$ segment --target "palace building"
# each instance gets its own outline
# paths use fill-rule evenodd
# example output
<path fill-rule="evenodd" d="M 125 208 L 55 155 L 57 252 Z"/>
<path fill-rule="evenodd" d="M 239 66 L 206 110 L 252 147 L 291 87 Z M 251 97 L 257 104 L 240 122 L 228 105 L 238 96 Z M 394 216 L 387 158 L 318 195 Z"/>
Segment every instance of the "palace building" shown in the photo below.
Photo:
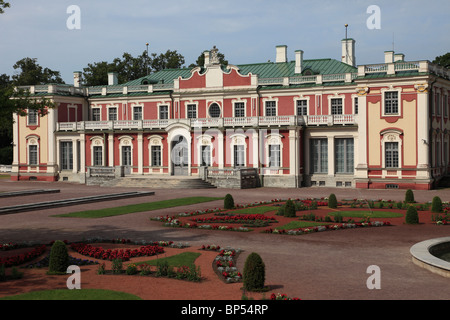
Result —
<path fill-rule="evenodd" d="M 14 116 L 14 156 L 11 176 L 13 180 L 63 181 L 101 184 L 102 179 L 113 183 L 131 177 L 149 180 L 165 177 L 197 177 L 219 186 L 232 186 L 232 182 L 249 177 L 258 181 L 257 185 L 267 187 L 293 188 L 310 187 L 433 189 L 449 172 L 450 132 L 450 70 L 425 61 L 406 61 L 404 55 L 389 51 L 380 54 L 381 63 L 356 66 L 354 39 L 343 39 L 341 59 L 304 59 L 304 51 L 295 50 L 295 59 L 289 62 L 287 46 L 276 46 L 275 61 L 241 65 L 220 65 L 215 47 L 205 53 L 205 63 L 203 67 L 165 70 L 119 85 L 116 74 L 109 74 L 109 85 L 97 87 L 82 87 L 81 72 L 75 72 L 73 85 L 40 85 L 26 87 L 34 96 L 50 98 L 58 105 L 42 117 L 30 109 L 27 116 Z"/>

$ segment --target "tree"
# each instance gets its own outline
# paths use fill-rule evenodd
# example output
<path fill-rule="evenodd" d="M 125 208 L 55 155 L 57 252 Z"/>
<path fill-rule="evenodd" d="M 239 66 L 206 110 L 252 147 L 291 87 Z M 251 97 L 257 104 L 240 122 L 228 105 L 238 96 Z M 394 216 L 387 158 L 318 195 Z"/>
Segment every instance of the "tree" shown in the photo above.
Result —
<path fill-rule="evenodd" d="M 44 68 L 37 63 L 37 59 L 27 58 L 23 58 L 15 63 L 13 67 L 15 69 L 21 69 L 20 73 L 16 74 L 12 76 L 13 85 L 18 86 L 36 85 L 53 83 L 54 84 L 64 84 L 59 71 L 54 71 L 48 68 Z"/>
<path fill-rule="evenodd" d="M 153 72 L 157 72 L 166 69 L 175 69 L 180 68 L 184 65 L 185 61 L 184 57 L 175 50 L 175 51 L 168 50 L 166 53 L 158 55 L 154 53 L 150 56 L 152 56 L 151 63 L 152 70 Z"/>
<path fill-rule="evenodd" d="M 9 3 L 4 1 L 5 0 L 0 0 L 0 14 L 3 14 L 4 12 L 3 8 L 4 9 L 5 8 L 9 8 L 10 6 L 10 4 Z"/>
<path fill-rule="evenodd" d="M 441 56 L 436 57 L 434 61 L 432 62 L 443 67 L 450 68 L 450 52 L 447 53 Z"/>
<path fill-rule="evenodd" d="M 69 258 L 68 251 L 66 245 L 63 241 L 58 240 L 53 243 L 51 249 L 49 259 L 49 267 L 48 274 L 60 274 L 65 273 L 69 265 Z"/>
<path fill-rule="evenodd" d="M 419 223 L 419 219 L 418 212 L 416 207 L 412 205 L 410 205 L 407 210 L 406 217 L 405 215 L 405 220 L 406 224 L 417 224 Z"/>
<path fill-rule="evenodd" d="M 192 64 L 188 67 L 191 68 L 200 67 L 204 67 L 205 61 L 204 53 L 202 53 L 198 58 L 196 61 L 197 62 Z M 220 64 L 227 66 L 228 65 L 228 61 L 225 59 L 225 55 L 223 53 L 219 52 L 217 54 Z"/>
<path fill-rule="evenodd" d="M 259 291 L 264 289 L 265 283 L 265 265 L 262 259 L 259 254 L 255 253 L 251 253 L 247 258 L 245 262 L 243 273 L 243 285 L 245 290 L 252 291 Z"/>

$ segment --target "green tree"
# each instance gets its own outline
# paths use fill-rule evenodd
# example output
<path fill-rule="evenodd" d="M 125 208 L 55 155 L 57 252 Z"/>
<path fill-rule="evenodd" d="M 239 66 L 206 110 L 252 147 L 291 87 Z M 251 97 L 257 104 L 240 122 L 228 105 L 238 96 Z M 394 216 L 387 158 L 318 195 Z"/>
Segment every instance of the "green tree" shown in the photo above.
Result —
<path fill-rule="evenodd" d="M 26 86 L 30 85 L 53 84 L 64 84 L 59 71 L 54 71 L 48 68 L 44 68 L 37 63 L 37 59 L 27 58 L 23 58 L 15 63 L 13 67 L 16 70 L 21 70 L 17 74 L 13 75 L 12 78 L 14 86 Z"/>
<path fill-rule="evenodd" d="M 447 53 L 441 56 L 436 57 L 433 63 L 437 64 L 443 67 L 450 68 L 450 52 Z"/>
<path fill-rule="evenodd" d="M 432 199 L 432 201 L 431 212 L 436 213 L 441 213 L 443 210 L 442 201 L 440 197 L 436 196 Z"/>
<path fill-rule="evenodd" d="M 231 194 L 227 194 L 225 197 L 224 202 L 224 208 L 227 209 L 233 209 L 235 207 L 234 200 Z"/>
<path fill-rule="evenodd" d="M 405 218 L 405 222 L 408 224 L 417 224 L 419 223 L 419 219 L 418 212 L 416 207 L 412 205 L 410 205 L 407 210 L 407 212 Z"/>
<path fill-rule="evenodd" d="M 331 208 L 337 208 L 338 204 L 337 199 L 335 195 L 336 194 L 330 194 L 328 201 L 328 207 Z"/>
<path fill-rule="evenodd" d="M 49 267 L 48 274 L 55 274 L 66 273 L 67 269 L 69 265 L 69 257 L 67 248 L 65 243 L 59 240 L 58 240 L 53 243 L 50 253 L 49 260 Z"/>
<path fill-rule="evenodd" d="M 154 53 L 150 56 L 152 56 L 151 61 L 151 67 L 153 72 L 157 72 L 166 69 L 175 69 L 180 68 L 184 65 L 185 61 L 185 58 L 175 50 L 175 51 L 168 50 L 166 53 L 158 55 Z"/>
<path fill-rule="evenodd" d="M 9 3 L 4 1 L 5 0 L 0 0 L 0 14 L 3 14 L 4 12 L 3 8 L 4 9 L 5 8 L 9 8 L 10 6 L 10 4 Z"/>
<path fill-rule="evenodd" d="M 415 199 L 413 191 L 410 189 L 408 189 L 405 194 L 405 203 L 414 203 L 415 201 Z"/>

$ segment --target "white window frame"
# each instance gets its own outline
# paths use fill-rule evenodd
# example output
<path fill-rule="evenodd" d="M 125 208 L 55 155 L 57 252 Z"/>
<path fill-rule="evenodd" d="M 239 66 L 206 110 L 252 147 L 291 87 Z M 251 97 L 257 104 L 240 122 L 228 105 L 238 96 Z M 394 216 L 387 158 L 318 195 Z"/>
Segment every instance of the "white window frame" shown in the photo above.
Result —
<path fill-rule="evenodd" d="M 38 167 L 40 163 L 40 138 L 37 136 L 33 135 L 27 137 L 27 165 L 33 167 Z M 30 146 L 36 147 L 36 164 L 32 164 L 30 161 Z"/>
<path fill-rule="evenodd" d="M 134 151 L 134 147 L 133 142 L 134 138 L 130 136 L 122 136 L 118 138 L 120 142 L 119 142 L 120 162 L 120 166 L 122 166 L 124 165 L 122 148 L 125 147 L 131 147 L 131 165 L 127 166 L 129 167 L 133 167 L 134 161 L 134 156 L 133 158 Z"/>
<path fill-rule="evenodd" d="M 278 115 L 279 108 L 278 107 L 278 99 L 268 98 L 264 99 L 263 100 L 263 106 L 264 116 L 267 117 L 277 117 Z M 267 104 L 268 102 L 272 102 L 275 103 L 275 115 L 267 115 Z"/>
<path fill-rule="evenodd" d="M 91 151 L 91 164 L 93 167 L 95 162 L 94 159 L 94 147 L 101 147 L 102 149 L 102 165 L 100 166 L 104 167 L 105 165 L 106 158 L 105 155 L 105 148 L 104 141 L 103 137 L 99 136 L 95 136 L 90 139 L 91 141 L 91 147 L 90 145 Z"/>
<path fill-rule="evenodd" d="M 232 167 L 236 167 L 235 165 L 235 161 L 234 146 L 244 146 L 244 166 L 242 167 L 246 167 L 248 165 L 247 160 L 247 145 L 246 141 L 248 137 L 244 134 L 240 133 L 237 133 L 229 137 L 231 140 L 230 145 L 231 165 Z"/>
<path fill-rule="evenodd" d="M 216 102 L 211 102 L 208 107 L 207 110 L 207 118 L 214 119 L 218 119 L 223 118 L 223 109 L 220 103 Z M 210 113 L 210 110 L 213 105 L 217 105 L 219 107 L 220 113 L 219 117 L 212 117 Z"/>
<path fill-rule="evenodd" d="M 283 174 L 283 169 L 282 171 L 283 163 L 283 150 L 284 146 L 282 140 L 283 136 L 280 134 L 273 133 L 266 136 L 265 143 L 265 160 L 266 170 L 264 170 L 264 174 L 267 175 L 278 175 Z M 279 145 L 280 159 L 280 166 L 278 167 L 270 167 L 270 146 L 273 145 Z"/>
<path fill-rule="evenodd" d="M 28 109 L 27 112 L 27 126 L 38 126 L 39 124 L 39 114 L 38 110 L 30 109 Z M 35 118 L 35 122 L 30 121 L 30 115 L 33 114 Z"/>
<path fill-rule="evenodd" d="M 197 154 L 198 158 L 197 163 L 200 168 L 203 164 L 203 160 L 202 147 L 206 146 L 210 147 L 210 156 L 209 163 L 210 161 L 210 166 L 213 166 L 213 152 L 214 148 L 212 140 L 213 140 L 213 136 L 205 134 L 201 135 L 196 139 L 198 140 L 197 145 Z"/>
<path fill-rule="evenodd" d="M 381 141 L 382 155 L 382 159 L 383 177 L 387 177 L 387 171 L 397 171 L 397 176 L 401 174 L 401 170 L 403 161 L 402 157 L 403 143 L 401 137 L 404 134 L 400 130 L 390 129 L 382 132 L 381 133 L 382 138 Z M 386 168 L 386 143 L 398 143 L 398 162 L 399 168 Z"/>
<path fill-rule="evenodd" d="M 294 101 L 295 113 L 298 116 L 309 116 L 310 112 L 309 108 L 310 104 L 310 98 L 308 97 L 297 97 L 293 99 L 295 100 Z M 299 101 L 306 101 L 306 107 L 303 108 L 306 108 L 306 115 L 300 115 L 298 112 L 298 105 Z"/>
<path fill-rule="evenodd" d="M 189 103 L 185 103 L 185 113 L 186 119 L 198 119 L 198 103 L 194 102 L 187 102 Z M 195 118 L 190 118 L 189 115 L 189 106 L 195 106 Z"/>
<path fill-rule="evenodd" d="M 108 115 L 108 121 L 115 121 L 119 120 L 119 116 L 118 107 L 116 106 L 108 106 L 107 109 L 108 113 L 107 117 Z M 114 109 L 115 109 L 115 113 L 116 119 L 111 119 L 111 113 L 109 112 Z"/>
<path fill-rule="evenodd" d="M 401 117 L 402 115 L 402 89 L 400 88 L 393 88 L 393 86 L 388 87 L 390 88 L 385 88 L 381 89 L 382 97 L 381 102 L 382 106 L 382 116 L 385 117 Z M 395 113 L 386 113 L 386 93 L 390 93 L 388 92 L 397 92 L 398 94 L 398 113 L 394 114 Z"/>
<path fill-rule="evenodd" d="M 158 119 L 161 120 L 169 120 L 170 118 L 170 108 L 168 104 L 164 103 L 160 104 L 158 104 Z M 162 107 L 166 107 L 167 109 L 167 117 L 168 118 L 164 119 L 160 116 L 162 115 L 161 111 Z"/>
<path fill-rule="evenodd" d="M 148 146 L 149 158 L 149 166 L 152 168 L 159 168 L 163 167 L 164 163 L 164 152 L 163 137 L 158 135 L 153 135 L 149 137 L 148 138 L 149 142 Z M 153 162 L 152 151 L 152 147 L 155 147 L 153 146 L 157 146 L 161 148 L 161 165 L 159 166 L 155 166 Z"/>
<path fill-rule="evenodd" d="M 247 117 L 247 101 L 243 100 L 242 101 L 238 100 L 234 101 L 233 102 L 233 117 L 236 118 L 243 118 Z M 243 104 L 244 108 L 244 115 L 238 117 L 236 114 L 236 105 L 239 104 Z"/>
<path fill-rule="evenodd" d="M 144 119 L 144 109 L 142 105 L 136 105 L 135 107 L 134 105 L 132 110 L 133 116 L 133 120 L 135 121 L 139 121 Z M 134 111 L 138 108 L 140 108 L 141 109 L 140 114 L 140 119 L 136 119 L 136 111 Z"/>
<path fill-rule="evenodd" d="M 102 112 L 101 107 L 92 107 L 91 110 L 91 121 L 102 121 Z M 98 111 L 99 113 L 99 118 L 98 120 L 94 120 L 94 111 Z"/>

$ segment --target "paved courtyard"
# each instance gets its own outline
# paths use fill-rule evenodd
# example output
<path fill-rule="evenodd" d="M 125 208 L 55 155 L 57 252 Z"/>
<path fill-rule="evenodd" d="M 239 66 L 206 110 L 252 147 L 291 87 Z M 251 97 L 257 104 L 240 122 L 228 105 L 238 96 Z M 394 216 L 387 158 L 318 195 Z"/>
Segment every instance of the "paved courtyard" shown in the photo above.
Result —
<path fill-rule="evenodd" d="M 379 228 L 346 230 L 297 236 L 285 236 L 254 233 L 250 234 L 244 233 L 164 228 L 161 224 L 150 221 L 151 217 L 188 211 L 223 206 L 223 200 L 191 206 L 98 219 L 57 218 L 52 215 L 90 209 L 104 208 L 191 196 L 222 196 L 231 192 L 236 202 L 242 204 L 277 198 L 290 198 L 325 197 L 334 192 L 339 199 L 379 199 L 404 200 L 405 190 L 367 190 L 318 188 L 298 189 L 280 189 L 263 188 L 248 190 L 209 189 L 205 190 L 145 190 L 155 192 L 154 196 L 94 203 L 44 210 L 33 211 L 0 216 L 0 242 L 22 242 L 26 241 L 45 242 L 57 239 L 75 241 L 97 237 L 108 238 L 126 238 L 134 240 L 170 240 L 176 242 L 185 242 L 197 247 L 203 244 L 214 244 L 244 249 L 237 268 L 242 270 L 246 255 L 255 252 L 260 254 L 266 265 L 266 282 L 276 291 L 307 300 L 353 300 L 357 299 L 382 300 L 450 300 L 450 279 L 432 273 L 413 264 L 409 250 L 416 243 L 424 240 L 450 236 L 450 226 L 420 225 L 415 226 L 401 225 Z M 146 189 L 133 189 L 105 188 L 65 183 L 25 182 L 13 182 L 2 179 L 0 183 L 0 192 L 39 189 L 60 189 L 60 193 L 0 199 L 1 207 L 11 205 L 61 199 L 66 199 L 98 194 L 118 193 L 126 191 Z M 381 290 L 369 290 L 365 284 L 368 278 L 367 267 L 377 265 L 381 270 Z M 443 201 L 450 201 L 450 190 L 414 191 L 417 202 L 430 201 L 434 195 L 439 195 Z"/>

